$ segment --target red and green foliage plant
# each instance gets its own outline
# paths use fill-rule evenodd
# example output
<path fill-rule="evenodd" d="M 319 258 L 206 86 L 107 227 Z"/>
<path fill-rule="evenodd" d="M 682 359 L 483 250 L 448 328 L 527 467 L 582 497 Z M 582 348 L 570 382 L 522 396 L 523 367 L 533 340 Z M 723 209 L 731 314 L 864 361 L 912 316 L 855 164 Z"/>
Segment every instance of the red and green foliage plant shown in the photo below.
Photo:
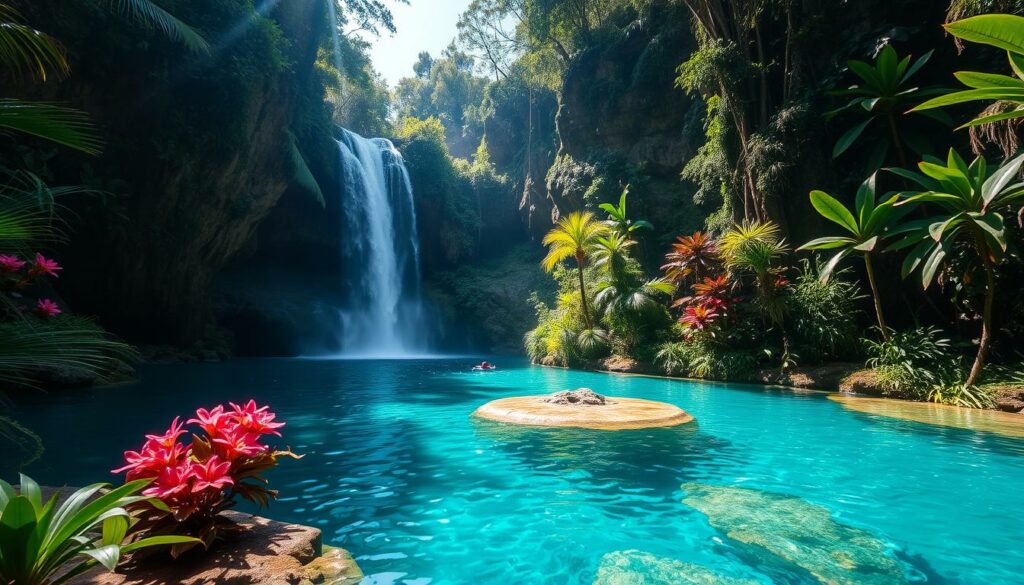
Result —
<path fill-rule="evenodd" d="M 166 507 L 167 511 L 145 512 L 139 528 L 150 535 L 182 534 L 196 537 L 208 547 L 233 525 L 219 513 L 236 505 L 237 495 L 262 507 L 277 497 L 277 492 L 268 488 L 264 473 L 275 466 L 281 457 L 300 457 L 288 450 L 276 450 L 264 442 L 264 437 L 271 435 L 279 436 L 283 422 L 275 422 L 276 415 L 266 406 L 261 407 L 252 400 L 243 405 L 230 403 L 230 410 L 221 404 L 211 409 L 198 408 L 195 417 L 182 424 L 177 416 L 163 435 L 146 435 L 146 441 L 139 451 L 125 451 L 126 464 L 112 473 L 126 473 L 126 480 L 148 479 L 153 481 L 142 494 L 160 500 Z M 175 558 L 197 544 L 193 542 L 172 546 L 171 553 Z M 180 440 L 186 433 L 186 424 L 198 427 L 187 444 Z"/>
<path fill-rule="evenodd" d="M 665 257 L 666 262 L 661 268 L 665 273 L 666 278 L 678 286 L 682 285 L 691 276 L 698 280 L 707 275 L 718 266 L 719 260 L 717 244 L 710 234 L 702 231 L 696 231 L 691 235 L 678 237 Z"/>

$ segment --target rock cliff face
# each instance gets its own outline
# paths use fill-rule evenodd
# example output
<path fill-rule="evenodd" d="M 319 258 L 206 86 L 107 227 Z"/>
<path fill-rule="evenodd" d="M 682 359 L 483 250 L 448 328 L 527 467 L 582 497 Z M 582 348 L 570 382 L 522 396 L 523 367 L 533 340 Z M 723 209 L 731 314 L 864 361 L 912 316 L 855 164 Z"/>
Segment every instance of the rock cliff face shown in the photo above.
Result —
<path fill-rule="evenodd" d="M 615 37 L 583 52 L 574 59 L 564 79 L 557 123 L 561 146 L 560 152 L 582 162 L 611 155 L 628 164 L 647 166 L 651 173 L 678 174 L 682 164 L 695 147 L 686 132 L 688 116 L 692 102 L 681 90 L 675 89 L 676 67 L 688 57 L 696 45 L 688 26 L 690 20 L 683 7 L 657 4 L 641 14 Z"/>
<path fill-rule="evenodd" d="M 315 0 L 289 0 L 265 15 L 254 14 L 243 3 L 191 0 L 176 3 L 176 11 L 183 20 L 205 23 L 204 34 L 212 46 L 210 55 L 191 54 L 155 33 L 124 22 L 111 31 L 109 16 L 88 5 L 54 12 L 50 0 L 21 5 L 30 21 L 63 41 L 76 70 L 65 82 L 43 86 L 44 97 L 70 102 L 92 115 L 109 146 L 97 161 L 63 155 L 47 169 L 60 183 L 90 182 L 113 196 L 71 202 L 81 221 L 73 221 L 71 245 L 59 252 L 67 267 L 61 280 L 62 291 L 80 312 L 98 315 L 105 326 L 134 341 L 188 343 L 201 336 L 211 322 L 210 287 L 216 274 L 252 240 L 260 225 L 288 187 L 294 172 L 289 155 L 289 128 L 293 126 L 324 26 L 321 3 Z"/>

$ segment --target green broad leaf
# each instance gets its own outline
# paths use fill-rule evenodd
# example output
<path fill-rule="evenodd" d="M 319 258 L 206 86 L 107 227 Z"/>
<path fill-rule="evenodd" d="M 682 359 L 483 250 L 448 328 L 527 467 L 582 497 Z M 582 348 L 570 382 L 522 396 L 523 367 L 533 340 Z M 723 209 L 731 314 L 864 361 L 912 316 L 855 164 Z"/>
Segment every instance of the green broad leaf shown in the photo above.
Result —
<path fill-rule="evenodd" d="M 169 535 L 164 536 L 157 536 L 145 538 L 139 540 L 125 545 L 121 547 L 122 552 L 126 553 L 147 547 L 169 545 L 191 543 L 204 543 L 199 539 L 185 536 Z"/>
<path fill-rule="evenodd" d="M 907 80 L 904 75 L 907 70 L 911 60 L 911 55 L 907 55 L 902 59 L 900 60 L 896 68 L 896 74 L 897 82 L 901 83 Z"/>
<path fill-rule="evenodd" d="M 819 214 L 831 221 L 843 227 L 854 234 L 859 234 L 859 228 L 853 216 L 839 201 L 822 191 L 815 190 L 810 193 L 810 199 L 812 204 Z"/>
<path fill-rule="evenodd" d="M 857 139 L 871 122 L 875 118 L 870 118 L 855 126 L 843 134 L 835 144 L 832 157 L 836 158 L 848 149 Z"/>
<path fill-rule="evenodd" d="M 1007 249 L 1007 243 L 1005 229 L 1005 222 L 1001 215 L 992 212 L 983 214 L 970 214 L 974 223 L 986 236 L 990 244 L 994 244 L 993 247 L 1005 252 Z"/>
<path fill-rule="evenodd" d="M 872 237 L 859 244 L 852 249 L 864 252 L 871 252 L 875 251 L 875 249 L 880 239 L 879 236 L 872 236 Z"/>
<path fill-rule="evenodd" d="M 120 560 L 121 554 L 121 547 L 115 544 L 109 544 L 93 549 L 82 550 L 82 554 L 89 556 L 109 571 L 113 572 Z"/>
<path fill-rule="evenodd" d="M 1001 196 L 1004 190 L 1015 178 L 1019 172 L 1024 161 L 1024 154 L 1021 154 L 1006 162 L 998 169 L 984 182 L 981 193 L 983 201 L 986 207 L 990 205 Z"/>
<path fill-rule="evenodd" d="M 17 496 L 17 494 L 13 487 L 8 483 L 0 479 L 0 513 L 1 513 L 9 500 Z"/>
<path fill-rule="evenodd" d="M 850 246 L 857 242 L 851 238 L 845 237 L 822 237 L 810 241 L 799 247 L 797 251 L 814 250 L 824 250 Z"/>
<path fill-rule="evenodd" d="M 916 172 L 898 167 L 888 167 L 883 170 L 907 179 L 919 185 L 925 189 L 931 191 L 941 190 L 941 186 L 938 181 Z"/>
<path fill-rule="evenodd" d="M 632 225 L 631 230 L 636 229 L 647 229 L 654 230 L 653 224 L 645 220 L 636 220 Z"/>
<path fill-rule="evenodd" d="M 39 485 L 33 480 L 24 474 L 20 474 L 20 487 L 21 495 L 26 497 L 32 504 L 35 509 L 38 509 L 42 507 L 41 491 Z"/>
<path fill-rule="evenodd" d="M 880 79 L 885 87 L 893 87 L 897 80 L 898 58 L 896 52 L 891 45 L 886 44 L 878 56 L 876 70 Z"/>
<path fill-rule="evenodd" d="M 881 79 L 875 69 L 870 65 L 862 61 L 856 60 L 849 60 L 847 63 L 850 70 L 864 81 L 868 85 L 877 90 L 881 88 Z M 883 93 L 878 90 L 873 93 Z"/>
<path fill-rule="evenodd" d="M 0 560 L 12 576 L 24 574 L 35 561 L 35 556 L 28 553 L 31 537 L 36 525 L 36 513 L 31 501 L 27 497 L 20 495 L 9 500 L 0 517 Z"/>
<path fill-rule="evenodd" d="M 943 239 L 947 232 L 951 230 L 961 223 L 967 215 L 963 213 L 959 213 L 949 217 L 942 221 L 938 221 L 931 224 L 928 229 L 929 235 L 934 241 L 939 242 Z"/>
<path fill-rule="evenodd" d="M 980 72 L 964 71 L 954 72 L 954 76 L 963 84 L 971 88 L 978 89 L 1007 87 L 1014 88 L 1024 88 L 1024 80 L 1004 75 Z"/>
<path fill-rule="evenodd" d="M 1001 88 L 972 89 L 955 92 L 928 100 L 909 110 L 913 112 L 981 100 L 1011 101 L 1015 102 L 1024 101 L 1024 88 L 1019 89 L 1013 88 Z"/>
<path fill-rule="evenodd" d="M 951 192 L 965 196 L 969 196 L 972 191 L 971 185 L 965 174 L 954 168 L 950 168 L 923 161 L 918 164 L 919 169 L 926 175 L 938 181 L 945 188 L 944 191 Z"/>
<path fill-rule="evenodd" d="M 862 100 L 860 106 L 866 111 L 871 112 L 882 98 L 878 97 L 874 97 L 866 100 Z"/>
<path fill-rule="evenodd" d="M 129 525 L 128 518 L 121 516 L 114 516 L 105 520 L 102 525 L 102 543 L 105 545 L 120 545 L 126 535 Z"/>
<path fill-rule="evenodd" d="M 875 207 L 875 186 L 876 174 L 874 173 L 859 186 L 855 199 L 855 209 L 857 213 L 857 224 L 862 228 L 866 225 L 868 218 L 874 213 Z"/>
<path fill-rule="evenodd" d="M 910 78 L 918 71 L 929 61 L 933 54 L 934 50 L 930 50 L 919 58 L 909 69 L 904 76 L 905 80 Z"/>
<path fill-rule="evenodd" d="M 946 256 L 947 252 L 946 246 L 941 243 L 935 245 L 922 266 L 921 279 L 922 286 L 927 289 L 933 281 L 936 274 Z"/>
<path fill-rule="evenodd" d="M 956 128 L 958 130 L 966 129 L 967 128 L 996 122 L 1024 117 L 1024 106 L 1020 109 L 1014 110 L 1006 112 L 979 117 Z"/>
<path fill-rule="evenodd" d="M 1024 81 L 1024 54 L 1021 54 L 1007 51 L 1007 54 L 1009 63 L 1016 76 Z"/>
<path fill-rule="evenodd" d="M 122 498 L 134 494 L 142 489 L 152 481 L 147 479 L 129 482 L 110 491 L 90 501 L 89 497 L 105 485 L 91 486 L 77 492 L 58 509 L 59 524 L 55 520 L 55 529 L 48 540 L 49 543 L 60 543 L 77 534 L 88 526 L 93 525 L 112 509 L 117 506 Z M 89 494 L 84 499 L 76 496 L 84 492 Z"/>
<path fill-rule="evenodd" d="M 826 283 L 838 265 L 852 250 L 848 248 L 837 253 L 822 267 L 819 276 L 819 280 L 824 283 Z"/>
<path fill-rule="evenodd" d="M 915 209 L 915 204 L 897 206 L 897 203 L 901 201 L 899 195 L 893 195 L 891 198 L 880 204 L 862 227 L 862 234 L 865 235 L 877 234 L 891 227 L 908 214 Z"/>
<path fill-rule="evenodd" d="M 944 25 L 945 30 L 955 37 L 969 41 L 993 46 L 1018 54 L 1024 53 L 1024 17 L 1006 14 L 985 14 L 967 18 L 953 22 Z"/>
<path fill-rule="evenodd" d="M 905 257 L 901 269 L 901 275 L 904 279 L 914 272 L 920 264 L 925 256 L 936 244 L 928 238 L 923 241 L 919 241 Z"/>

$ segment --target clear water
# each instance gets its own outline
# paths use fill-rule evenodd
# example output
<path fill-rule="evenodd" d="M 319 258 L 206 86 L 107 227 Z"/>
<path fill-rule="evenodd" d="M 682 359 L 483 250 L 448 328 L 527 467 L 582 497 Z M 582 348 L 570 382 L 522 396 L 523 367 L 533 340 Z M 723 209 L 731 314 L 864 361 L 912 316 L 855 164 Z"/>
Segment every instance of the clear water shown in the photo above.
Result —
<path fill-rule="evenodd" d="M 849 412 L 820 394 L 797 394 L 780 390 L 546 369 L 499 358 L 499 372 L 470 373 L 468 359 L 373 361 L 266 360 L 146 367 L 140 383 L 55 396 L 17 405 L 19 417 L 45 437 L 47 456 L 28 471 L 44 482 L 82 484 L 106 478 L 125 448 L 134 448 L 144 432 L 162 430 L 170 417 L 222 401 L 252 398 L 272 404 L 286 422 L 286 439 L 305 459 L 285 462 L 270 477 L 283 496 L 268 512 L 269 516 L 322 527 L 325 541 L 351 550 L 368 576 L 365 583 L 592 583 L 601 556 L 613 550 L 636 549 L 705 566 L 725 575 L 749 578 L 761 583 L 814 583 L 809 574 L 785 563 L 765 564 L 710 525 L 706 517 L 682 503 L 684 482 L 734 485 L 793 495 L 828 509 L 840 522 L 863 529 L 889 545 L 913 583 L 1021 584 L 1019 546 L 1024 540 L 1024 509 L 1020 504 L 1024 475 L 1024 441 Z M 553 391 L 583 386 L 610 394 L 669 401 L 696 415 L 699 424 L 673 429 L 612 432 L 573 430 L 512 429 L 469 419 L 471 411 L 495 397 Z"/>

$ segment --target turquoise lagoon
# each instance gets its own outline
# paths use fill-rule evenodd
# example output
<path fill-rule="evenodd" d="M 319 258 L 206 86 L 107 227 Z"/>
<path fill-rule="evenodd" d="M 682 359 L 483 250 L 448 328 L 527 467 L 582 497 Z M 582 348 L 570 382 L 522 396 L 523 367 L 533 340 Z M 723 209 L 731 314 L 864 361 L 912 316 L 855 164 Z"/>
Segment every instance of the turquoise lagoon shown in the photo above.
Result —
<path fill-rule="evenodd" d="M 271 405 L 287 423 L 285 441 L 305 458 L 285 461 L 270 477 L 282 496 L 265 514 L 322 528 L 326 542 L 350 549 L 367 575 L 365 584 L 574 583 L 711 582 L 768 583 L 1021 583 L 1020 545 L 1024 540 L 1024 440 L 855 413 L 817 393 L 800 393 L 774 388 L 610 375 L 529 366 L 522 360 L 496 358 L 500 371 L 468 372 L 475 358 L 419 360 L 256 360 L 143 367 L 139 383 L 46 396 L 35 410 L 30 398 L 15 405 L 17 417 L 44 437 L 47 453 L 27 471 L 42 482 L 75 484 L 114 479 L 106 471 L 118 466 L 122 450 L 136 447 L 144 433 L 163 430 L 174 415 L 188 416 L 196 407 L 251 398 Z M 607 394 L 667 401 L 692 412 L 698 422 L 678 428 L 614 432 L 513 428 L 470 418 L 475 407 L 497 397 L 550 392 L 582 385 Z"/>

